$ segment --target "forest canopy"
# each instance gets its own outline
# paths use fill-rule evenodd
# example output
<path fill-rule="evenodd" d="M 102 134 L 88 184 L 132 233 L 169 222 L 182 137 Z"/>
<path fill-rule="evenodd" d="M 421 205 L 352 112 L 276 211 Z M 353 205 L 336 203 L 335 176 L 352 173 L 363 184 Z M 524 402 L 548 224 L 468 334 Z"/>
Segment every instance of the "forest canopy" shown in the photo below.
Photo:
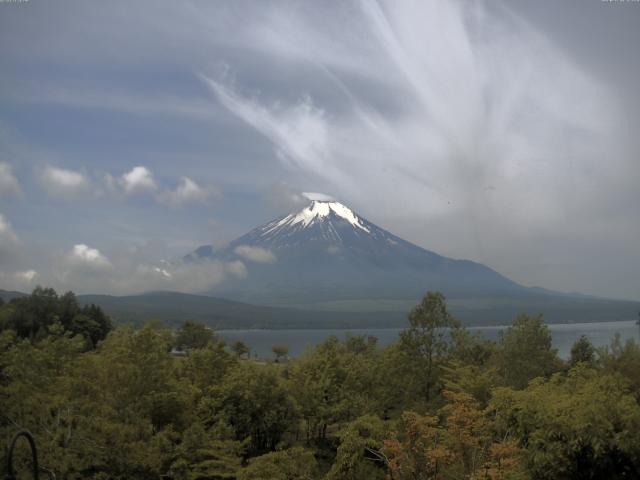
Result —
<path fill-rule="evenodd" d="M 79 306 L 72 292 L 59 296 L 53 290 L 38 288 L 29 296 L 0 305 L 0 434 L 5 445 L 17 430 L 24 428 L 33 432 L 39 447 L 40 463 L 62 479 L 132 479 L 343 480 L 512 479 L 637 478 L 640 467 L 640 347 L 633 341 L 622 344 L 617 337 L 609 348 L 594 348 L 585 337 L 577 339 L 568 361 L 559 359 L 542 316 L 520 315 L 496 342 L 471 334 L 448 313 L 444 296 L 430 291 L 410 313 L 408 324 L 395 343 L 381 348 L 373 337 L 330 338 L 298 358 L 288 359 L 285 345 L 273 346 L 278 361 L 250 358 L 245 344 L 228 346 L 207 326 L 187 321 L 175 332 L 155 322 L 138 329 L 125 326 L 112 327 L 109 317 L 96 306 Z M 18 446 L 18 467 L 26 469 L 26 448 Z M 0 462 L 4 469 L 7 454 L 4 450 Z"/>

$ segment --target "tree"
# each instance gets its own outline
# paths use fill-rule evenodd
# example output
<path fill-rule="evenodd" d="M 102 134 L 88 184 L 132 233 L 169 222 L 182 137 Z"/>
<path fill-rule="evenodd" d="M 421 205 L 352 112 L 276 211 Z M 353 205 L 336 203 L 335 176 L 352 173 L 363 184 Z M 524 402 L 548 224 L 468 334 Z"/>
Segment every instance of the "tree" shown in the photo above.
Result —
<path fill-rule="evenodd" d="M 428 480 L 440 478 L 443 469 L 453 461 L 453 454 L 443 445 L 444 431 L 439 427 L 437 417 L 424 416 L 412 411 L 407 411 L 402 414 L 397 428 L 390 439 L 386 440 L 382 451 L 386 458 L 391 480 Z"/>
<path fill-rule="evenodd" d="M 0 318 L 0 328 L 14 330 L 20 338 L 28 338 L 32 341 L 36 341 L 49 335 L 53 326 L 62 326 L 63 330 L 70 332 L 75 335 L 81 335 L 85 338 L 87 349 L 93 349 L 99 341 L 103 340 L 112 329 L 111 319 L 97 306 L 92 304 L 80 307 L 74 292 L 67 292 L 61 296 L 56 295 L 55 290 L 37 286 L 31 295 L 13 299 L 7 307 L 3 308 Z"/>
<path fill-rule="evenodd" d="M 275 344 L 277 345 L 273 345 L 272 350 L 276 357 L 276 362 L 280 361 L 283 358 L 287 358 L 289 351 L 289 349 L 287 345 L 281 344 Z"/>
<path fill-rule="evenodd" d="M 404 356 L 403 364 L 409 373 L 402 378 L 409 383 L 405 386 L 412 395 L 417 395 L 428 403 L 440 389 L 439 380 L 440 382 L 441 369 L 450 351 L 450 333 L 449 329 L 458 327 L 459 323 L 448 313 L 444 296 L 437 292 L 428 292 L 417 306 L 413 308 L 409 315 L 410 326 L 400 333 L 400 348 Z"/>
<path fill-rule="evenodd" d="M 548 376 L 560 369 L 561 363 L 557 355 L 557 350 L 552 347 L 552 337 L 540 314 L 534 317 L 522 314 L 517 317 L 506 331 L 502 333 L 499 343 L 500 349 L 498 356 L 499 370 L 507 385 L 520 389 L 526 387 L 529 381 L 540 376 Z"/>
<path fill-rule="evenodd" d="M 241 467 L 243 450 L 242 443 L 226 438 L 214 429 L 207 431 L 200 423 L 194 423 L 182 434 L 182 440 L 177 449 L 177 455 L 170 468 L 170 473 L 175 480 L 199 480 L 203 479 L 234 480 Z"/>
<path fill-rule="evenodd" d="M 237 341 L 233 343 L 231 347 L 232 351 L 234 351 L 238 358 L 242 358 L 245 355 L 249 356 L 250 352 L 250 348 L 243 342 L 241 341 Z"/>
<path fill-rule="evenodd" d="M 317 467 L 317 463 L 312 452 L 300 447 L 295 447 L 290 449 L 273 452 L 260 456 L 251 460 L 248 466 L 239 472 L 237 478 L 239 480 L 314 480 Z"/>
<path fill-rule="evenodd" d="M 540 378 L 532 381 L 524 391 L 501 387 L 495 391 L 488 412 L 496 419 L 495 427 L 498 434 L 512 434 L 522 447 L 527 466 L 533 478 L 547 480 L 591 479 L 602 478 L 613 479 L 636 478 L 640 467 L 640 445 L 637 439 L 637 433 L 640 429 L 640 407 L 634 397 L 628 393 L 625 383 L 618 377 L 591 369 L 582 363 L 565 374 L 559 372 L 547 380 Z"/>
<path fill-rule="evenodd" d="M 199 405 L 199 412 L 206 425 L 212 425 L 222 422 L 233 429 L 235 439 L 239 441 L 249 440 L 248 451 L 252 455 L 274 450 L 286 432 L 292 429 L 298 420 L 297 409 L 279 374 L 279 370 L 268 366 L 241 361 L 225 377 L 223 381 L 211 390 L 210 396 L 202 399 Z"/>
<path fill-rule="evenodd" d="M 628 381 L 636 396 L 640 401 L 640 345 L 633 339 L 629 339 L 623 344 L 620 337 L 617 333 L 612 341 L 610 346 L 599 351 L 600 362 L 608 373 L 613 374 L 620 374 Z"/>
<path fill-rule="evenodd" d="M 215 336 L 213 330 L 205 325 L 204 324 L 187 320 L 181 326 L 176 333 L 175 340 L 175 347 L 181 350 L 189 350 L 203 348 L 215 340 Z"/>
<path fill-rule="evenodd" d="M 569 363 L 571 367 L 575 367 L 579 363 L 585 363 L 589 365 L 593 365 L 595 361 L 595 349 L 593 345 L 585 335 L 582 335 L 573 345 L 570 352 L 570 358 Z"/>
<path fill-rule="evenodd" d="M 339 444 L 334 462 L 324 480 L 357 480 L 364 479 L 373 480 L 385 478 L 386 466 L 386 460 L 381 450 L 387 432 L 383 421 L 379 417 L 367 415 L 358 418 L 351 422 L 338 433 Z"/>

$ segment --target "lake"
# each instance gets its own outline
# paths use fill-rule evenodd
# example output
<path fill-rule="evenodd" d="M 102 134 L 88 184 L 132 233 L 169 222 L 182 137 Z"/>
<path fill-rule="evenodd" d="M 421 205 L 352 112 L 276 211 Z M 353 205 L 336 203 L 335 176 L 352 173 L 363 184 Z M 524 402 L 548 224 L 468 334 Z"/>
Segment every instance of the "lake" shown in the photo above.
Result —
<path fill-rule="evenodd" d="M 397 328 L 381 329 L 345 329 L 294 329 L 272 330 L 221 330 L 217 333 L 229 344 L 239 340 L 245 342 L 251 349 L 251 353 L 263 358 L 273 357 L 272 346 L 276 344 L 283 344 L 289 346 L 289 355 L 293 357 L 298 356 L 308 348 L 322 342 L 332 335 L 342 339 L 349 333 L 353 335 L 371 335 L 378 338 L 378 345 L 382 346 L 387 345 L 396 340 L 401 329 Z M 602 346 L 610 344 L 616 333 L 620 334 L 623 341 L 631 338 L 640 341 L 640 327 L 633 321 L 561 324 L 552 324 L 548 325 L 552 335 L 554 345 L 562 358 L 568 358 L 572 344 L 583 334 L 596 346 Z M 474 332 L 478 331 L 486 338 L 494 340 L 498 338 L 499 334 L 507 326 L 490 326 L 486 327 L 468 327 L 469 331 Z"/>

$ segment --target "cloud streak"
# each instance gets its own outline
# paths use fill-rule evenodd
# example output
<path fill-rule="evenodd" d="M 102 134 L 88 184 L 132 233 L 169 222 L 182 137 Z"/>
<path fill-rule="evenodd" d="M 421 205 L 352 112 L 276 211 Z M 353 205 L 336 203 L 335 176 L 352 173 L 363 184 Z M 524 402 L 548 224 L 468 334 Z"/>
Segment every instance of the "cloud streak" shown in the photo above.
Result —
<path fill-rule="evenodd" d="M 22 196 L 22 191 L 18 181 L 16 177 L 14 176 L 11 165 L 5 162 L 0 162 L 0 196 L 14 196 L 18 197 Z"/>
<path fill-rule="evenodd" d="M 39 180 L 44 188 L 51 195 L 66 198 L 72 198 L 82 194 L 87 193 L 90 189 L 91 183 L 88 177 L 84 174 L 80 172 L 72 170 L 60 168 L 51 165 L 47 165 L 38 171 Z"/>
<path fill-rule="evenodd" d="M 151 171 L 146 166 L 136 166 L 129 171 L 123 174 L 118 180 L 118 182 L 126 194 L 131 195 L 151 192 L 157 189 L 157 184 Z"/>
<path fill-rule="evenodd" d="M 269 250 L 260 247 L 256 247 L 248 245 L 240 245 L 233 250 L 238 255 L 250 261 L 258 263 L 276 263 L 277 259 L 275 255 Z"/>
<path fill-rule="evenodd" d="M 189 177 L 182 177 L 174 190 L 166 190 L 157 196 L 159 202 L 164 203 L 174 208 L 179 208 L 187 205 L 200 204 L 204 204 L 213 196 L 219 195 L 218 189 L 206 188 L 201 186 Z"/>
<path fill-rule="evenodd" d="M 550 42 L 499 4 L 439 1 L 376 2 L 363 0 L 330 25 L 315 21 L 312 7 L 289 10 L 272 7 L 266 21 L 245 44 L 315 70 L 321 82 L 334 91 L 331 103 L 324 94 L 306 95 L 307 85 L 288 85 L 288 92 L 300 92 L 297 101 L 290 93 L 277 99 L 246 90 L 229 76 L 202 77 L 222 106 L 273 143 L 275 153 L 287 168 L 322 180 L 332 193 L 377 219 L 388 219 L 394 225 L 431 225 L 429 235 L 421 234 L 422 243 L 442 253 L 485 261 L 509 274 L 509 264 L 493 246 L 511 242 L 536 242 L 564 229 L 569 218 L 580 229 L 593 229 L 585 215 L 603 209 L 603 188 L 618 199 L 622 183 L 615 172 L 625 171 L 629 155 L 614 137 L 619 118 L 614 100 L 604 88 L 572 62 Z"/>

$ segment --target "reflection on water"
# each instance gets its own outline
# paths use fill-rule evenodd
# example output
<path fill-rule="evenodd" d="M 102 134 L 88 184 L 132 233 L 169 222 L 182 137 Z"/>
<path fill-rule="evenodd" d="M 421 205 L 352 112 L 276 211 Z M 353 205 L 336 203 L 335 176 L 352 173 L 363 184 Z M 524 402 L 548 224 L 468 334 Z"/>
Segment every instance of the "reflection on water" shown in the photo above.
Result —
<path fill-rule="evenodd" d="M 384 346 L 396 340 L 401 329 L 372 329 L 347 330 L 337 329 L 301 329 L 279 330 L 227 330 L 219 331 L 220 336 L 230 343 L 240 340 L 246 343 L 251 349 L 252 355 L 256 353 L 260 357 L 273 357 L 272 346 L 276 344 L 283 344 L 289 346 L 289 356 L 299 356 L 306 348 L 310 348 L 331 336 L 336 336 L 342 340 L 349 333 L 356 335 L 371 335 L 377 337 L 379 345 Z M 640 327 L 633 321 L 560 324 L 549 325 L 554 344 L 562 358 L 567 358 L 573 344 L 581 335 L 585 335 L 596 346 L 602 346 L 610 344 L 616 333 L 620 334 L 623 341 L 633 337 L 637 342 L 640 338 Z M 500 332 L 506 326 L 495 326 L 493 327 L 469 327 L 470 332 L 478 331 L 487 338 L 494 340 L 498 338 Z"/>

